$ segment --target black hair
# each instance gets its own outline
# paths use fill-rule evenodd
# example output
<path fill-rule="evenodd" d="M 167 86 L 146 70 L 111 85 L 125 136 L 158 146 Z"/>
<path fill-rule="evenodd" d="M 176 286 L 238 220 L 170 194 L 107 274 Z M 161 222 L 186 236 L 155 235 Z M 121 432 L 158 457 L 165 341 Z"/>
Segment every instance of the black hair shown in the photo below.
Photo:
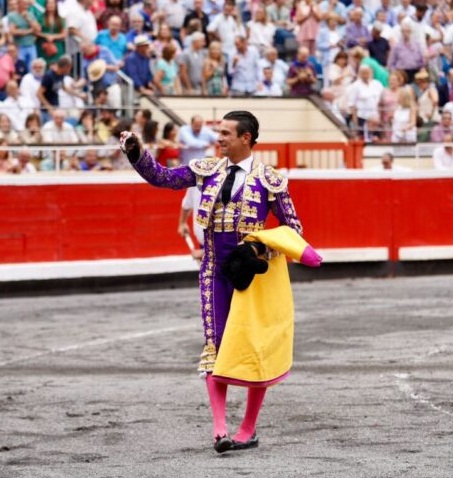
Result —
<path fill-rule="evenodd" d="M 176 124 L 172 122 L 167 122 L 164 126 L 162 136 L 163 139 L 168 139 L 170 132 L 175 128 Z"/>
<path fill-rule="evenodd" d="M 256 117 L 251 113 L 247 111 L 233 111 L 226 114 L 223 118 L 225 120 L 232 120 L 238 122 L 236 129 L 238 136 L 241 136 L 247 132 L 251 134 L 251 140 L 250 144 L 252 148 L 256 144 L 259 133 L 259 123 Z"/>
<path fill-rule="evenodd" d="M 143 132 L 142 135 L 144 143 L 152 143 L 156 141 L 157 132 L 158 128 L 158 122 L 153 120 L 146 122 L 143 128 Z"/>

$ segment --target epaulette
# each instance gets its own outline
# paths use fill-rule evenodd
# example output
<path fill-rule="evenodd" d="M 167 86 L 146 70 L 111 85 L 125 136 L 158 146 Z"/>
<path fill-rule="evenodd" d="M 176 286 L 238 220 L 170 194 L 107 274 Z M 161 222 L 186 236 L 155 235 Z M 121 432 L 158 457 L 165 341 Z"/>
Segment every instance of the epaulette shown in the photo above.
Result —
<path fill-rule="evenodd" d="M 209 176 L 218 171 L 223 166 L 224 168 L 228 160 L 225 158 L 222 159 L 213 157 L 215 158 L 211 158 L 195 159 L 191 160 L 188 165 L 191 170 L 197 175 L 202 176 Z"/>
<path fill-rule="evenodd" d="M 266 165 L 260 165 L 259 176 L 261 182 L 266 189 L 272 193 L 280 193 L 286 190 L 288 182 L 288 178 L 276 170 L 272 166 Z"/>

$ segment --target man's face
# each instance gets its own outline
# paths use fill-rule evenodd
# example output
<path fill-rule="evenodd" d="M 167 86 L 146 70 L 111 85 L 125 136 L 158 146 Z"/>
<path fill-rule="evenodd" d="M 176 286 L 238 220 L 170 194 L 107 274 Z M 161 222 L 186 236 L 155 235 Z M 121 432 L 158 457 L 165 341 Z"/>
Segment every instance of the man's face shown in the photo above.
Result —
<path fill-rule="evenodd" d="M 240 152 L 244 147 L 245 135 L 238 137 L 237 132 L 237 126 L 238 122 L 234 120 L 223 120 L 220 124 L 219 129 L 218 141 L 220 152 L 222 156 L 227 156 L 233 159 L 236 155 L 236 153 Z"/>
<path fill-rule="evenodd" d="M 198 119 L 194 119 L 191 124 L 192 130 L 194 134 L 198 134 L 200 133 L 203 126 L 203 122 L 202 120 L 197 118 Z"/>
<path fill-rule="evenodd" d="M 441 119 L 442 126 L 446 127 L 450 127 L 452 122 L 451 114 L 449 113 L 443 113 Z"/>
<path fill-rule="evenodd" d="M 119 17 L 113 16 L 115 17 L 111 17 L 108 23 L 108 26 L 109 30 L 112 34 L 116 34 L 120 31 L 121 27 L 121 20 Z"/>
<path fill-rule="evenodd" d="M 392 169 L 392 162 L 391 158 L 388 154 L 384 154 L 382 158 L 382 163 L 383 169 L 389 170 L 387 169 Z"/>

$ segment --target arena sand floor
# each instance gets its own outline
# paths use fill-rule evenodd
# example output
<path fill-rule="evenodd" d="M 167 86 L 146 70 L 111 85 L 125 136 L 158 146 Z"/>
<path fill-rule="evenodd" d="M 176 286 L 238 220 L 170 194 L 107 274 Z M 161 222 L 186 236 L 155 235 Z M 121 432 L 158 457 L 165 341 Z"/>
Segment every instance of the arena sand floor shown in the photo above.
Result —
<path fill-rule="evenodd" d="M 288 381 L 269 390 L 260 419 L 260 448 L 217 455 L 212 447 L 210 414 L 204 384 L 195 371 L 202 340 L 197 289 L 158 290 L 144 292 L 5 299 L 0 301 L 0 478 L 65 478 L 234 477 L 417 478 L 453 477 L 453 275 L 409 278 L 324 281 L 293 284 L 296 308 L 294 368 Z M 228 413 L 232 432 L 238 424 L 244 407 L 245 390 L 230 387 Z"/>

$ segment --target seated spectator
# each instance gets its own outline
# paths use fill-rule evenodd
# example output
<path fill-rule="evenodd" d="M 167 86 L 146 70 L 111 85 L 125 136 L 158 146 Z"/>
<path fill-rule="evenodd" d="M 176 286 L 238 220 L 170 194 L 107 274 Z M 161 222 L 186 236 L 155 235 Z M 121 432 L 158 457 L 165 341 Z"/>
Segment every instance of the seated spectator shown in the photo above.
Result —
<path fill-rule="evenodd" d="M 392 134 L 392 118 L 398 102 L 398 94 L 401 87 L 405 85 L 405 75 L 403 72 L 395 71 L 389 75 L 389 86 L 384 89 L 381 96 L 380 106 L 382 126 L 384 130 L 383 139 L 390 142 Z"/>
<path fill-rule="evenodd" d="M 414 80 L 415 73 L 425 65 L 425 61 L 420 43 L 412 39 L 412 35 L 413 29 L 410 23 L 405 23 L 403 22 L 401 26 L 401 32 L 402 36 L 400 41 L 398 42 L 391 48 L 387 66 L 390 71 L 398 70 L 402 70 L 406 72 L 409 84 Z"/>
<path fill-rule="evenodd" d="M 65 42 L 68 33 L 65 25 L 65 21 L 58 13 L 56 0 L 47 0 L 45 4 L 45 11 L 43 16 L 39 21 L 41 30 L 38 34 L 37 47 L 37 55 L 45 60 L 48 65 L 58 60 L 65 52 Z"/>
<path fill-rule="evenodd" d="M 415 83 L 412 84 L 412 90 L 418 106 L 418 120 L 420 127 L 418 137 L 418 141 L 429 141 L 430 131 L 433 126 L 440 121 L 440 117 L 438 109 L 438 103 L 439 101 L 437 89 L 430 81 L 429 75 L 426 69 L 422 69 L 417 73 L 415 75 Z"/>
<path fill-rule="evenodd" d="M 310 55 L 315 55 L 315 50 L 316 39 L 318 34 L 321 17 L 321 13 L 317 4 L 314 0 L 299 0 L 296 5 L 296 10 L 294 19 L 298 27 L 296 34 L 297 41 L 299 45 L 307 48 Z"/>
<path fill-rule="evenodd" d="M 27 116 L 25 123 L 25 129 L 21 132 L 20 137 L 23 143 L 29 145 L 38 145 L 43 143 L 43 136 L 41 132 L 41 127 L 42 127 L 40 115 L 36 113 L 32 113 Z"/>
<path fill-rule="evenodd" d="M 430 136 L 430 140 L 433 142 L 444 142 L 447 135 L 453 135 L 453 130 L 452 113 L 449 111 L 443 111 L 441 116 L 440 123 L 434 126 L 431 131 Z"/>
<path fill-rule="evenodd" d="M 263 72 L 263 79 L 258 83 L 257 90 L 255 93 L 255 96 L 259 96 L 280 97 L 284 94 L 279 84 L 273 80 L 273 71 L 271 67 L 264 67 Z"/>
<path fill-rule="evenodd" d="M 372 71 L 370 67 L 362 64 L 359 68 L 359 72 L 357 80 L 351 84 L 348 95 L 348 104 L 352 120 L 352 126 L 356 131 L 358 136 L 368 142 L 373 141 L 374 129 L 374 125 L 379 123 L 379 105 L 383 89 L 382 84 L 372 78 Z"/>
<path fill-rule="evenodd" d="M 56 109 L 52 111 L 52 119 L 44 124 L 42 128 L 43 142 L 51 144 L 63 144 L 78 143 L 79 139 L 74 128 L 70 123 L 66 122 L 66 116 L 64 111 L 60 109 Z"/>
<path fill-rule="evenodd" d="M 382 154 L 381 159 L 381 163 L 379 166 L 371 168 L 374 170 L 385 170 L 402 171 L 406 171 L 410 170 L 410 168 L 403 166 L 402 166 L 395 164 L 393 154 L 389 152 L 386 152 Z"/>
<path fill-rule="evenodd" d="M 327 18 L 325 23 L 321 26 L 319 34 L 317 38 L 317 46 L 318 50 L 321 54 L 321 60 L 323 79 L 324 87 L 327 87 L 329 83 L 328 78 L 329 67 L 333 62 L 338 53 L 342 50 L 344 44 L 337 26 L 337 16 L 332 12 Z"/>
<path fill-rule="evenodd" d="M 284 92 L 287 87 L 286 82 L 289 66 L 286 62 L 278 58 L 278 51 L 275 47 L 271 47 L 266 49 L 264 57 L 259 60 L 259 66 L 261 74 L 260 78 L 262 81 L 262 72 L 265 67 L 269 67 L 272 69 L 272 73 L 273 81 L 277 83 Z"/>
<path fill-rule="evenodd" d="M 260 76 L 259 63 L 259 54 L 255 47 L 248 45 L 247 39 L 243 36 L 237 36 L 235 40 L 235 48 L 231 53 L 228 65 L 228 71 L 231 76 L 231 86 L 230 91 L 232 95 L 239 96 L 246 96 L 253 95 L 256 91 Z"/>
<path fill-rule="evenodd" d="M 96 150 L 91 150 L 91 149 L 84 152 L 83 159 L 79 159 L 79 166 L 81 171 L 101 171 L 112 170 L 111 165 L 105 161 L 101 161 Z"/>
<path fill-rule="evenodd" d="M 246 26 L 247 30 L 247 36 L 249 45 L 254 46 L 262 56 L 268 47 L 272 47 L 276 28 L 272 22 L 268 21 L 266 9 L 264 5 L 258 5 L 254 13 L 252 20 L 248 22 Z"/>
<path fill-rule="evenodd" d="M 188 11 L 185 16 L 184 20 L 183 25 L 180 32 L 181 39 L 183 42 L 188 34 L 189 25 L 191 21 L 195 20 L 199 23 L 200 27 L 200 31 L 204 34 L 205 38 L 205 44 L 208 45 L 209 41 L 207 27 L 209 23 L 209 19 L 207 14 L 203 10 L 203 0 L 193 0 L 193 9 Z"/>
<path fill-rule="evenodd" d="M 139 35 L 143 35 L 143 34 L 147 35 L 144 29 L 144 19 L 140 14 L 136 13 L 131 18 L 130 22 L 131 26 L 127 33 L 126 32 L 127 49 L 131 51 L 135 50 L 135 42 L 134 44 L 135 38 Z"/>
<path fill-rule="evenodd" d="M 363 22 L 363 10 L 360 8 L 354 8 L 350 13 L 350 20 L 346 27 L 345 36 L 344 40 L 347 48 L 351 48 L 357 46 L 365 48 L 371 39 L 370 33 L 366 27 Z"/>
<path fill-rule="evenodd" d="M 86 144 L 97 144 L 101 142 L 97 134 L 95 126 L 95 113 L 91 110 L 84 110 L 81 114 L 78 123 L 75 128 L 77 134 L 81 143 Z"/>
<path fill-rule="evenodd" d="M 172 31 L 168 25 L 162 22 L 159 27 L 158 33 L 156 39 L 152 42 L 153 47 L 153 51 L 157 58 L 161 58 L 163 53 L 163 49 L 167 46 L 172 45 L 176 51 L 175 56 L 179 56 L 181 52 L 181 47 L 179 43 L 173 36 Z"/>
<path fill-rule="evenodd" d="M 0 113 L 0 139 L 5 139 L 8 144 L 16 144 L 20 143 L 20 138 L 18 133 L 13 129 L 11 119 L 4 113 Z"/>
<path fill-rule="evenodd" d="M 130 131 L 136 134 L 142 142 L 144 141 L 143 137 L 144 131 L 146 124 L 152 121 L 152 112 L 148 109 L 140 109 L 135 112 L 133 123 L 130 127 Z"/>
<path fill-rule="evenodd" d="M 415 143 L 417 138 L 416 119 L 417 114 L 415 102 L 408 86 L 406 86 L 399 89 L 397 101 L 397 105 L 393 114 L 392 121 L 392 134 L 391 141 L 394 143 Z"/>
<path fill-rule="evenodd" d="M 218 96 L 227 94 L 228 87 L 225 75 L 225 60 L 221 48 L 220 42 L 212 41 L 209 46 L 208 50 L 208 54 L 203 63 L 202 78 L 202 93 L 209 96 Z"/>
<path fill-rule="evenodd" d="M 9 173 L 13 172 L 14 165 L 12 156 L 11 151 L 8 147 L 8 142 L 6 138 L 0 136 L 0 174 Z"/>
<path fill-rule="evenodd" d="M 154 155 L 157 145 L 158 122 L 152 120 L 145 123 L 143 130 L 143 140 L 144 148 L 151 151 Z"/>
<path fill-rule="evenodd" d="M 177 167 L 180 163 L 180 153 L 181 145 L 178 140 L 179 127 L 173 122 L 169 122 L 164 125 L 162 136 L 157 145 L 156 158 L 159 163 L 166 167 Z"/>
<path fill-rule="evenodd" d="M 182 54 L 178 57 L 180 82 L 186 94 L 190 95 L 195 94 L 199 95 L 202 91 L 202 77 L 203 65 L 206 55 L 206 50 L 204 49 L 205 41 L 205 35 L 201 32 L 195 32 L 192 36 L 191 46 L 183 50 Z"/>
<path fill-rule="evenodd" d="M 26 147 L 23 147 L 18 150 L 17 157 L 13 162 L 13 168 L 12 172 L 19 174 L 32 174 L 38 172 L 35 166 L 32 162 L 32 155 L 30 149 Z"/>
<path fill-rule="evenodd" d="M 135 91 L 141 95 L 147 96 L 154 95 L 155 89 L 153 82 L 153 76 L 150 67 L 151 52 L 150 49 L 150 41 L 148 37 L 144 35 L 140 35 L 135 38 L 134 44 L 135 43 L 136 50 L 127 55 L 125 59 L 124 70 L 126 74 L 131 78 L 134 84 Z"/>
<path fill-rule="evenodd" d="M 118 62 L 122 62 L 124 56 L 127 51 L 127 42 L 126 35 L 121 32 L 121 18 L 115 15 L 110 17 L 108 21 L 108 28 L 100 31 L 97 36 L 95 42 L 98 45 L 104 47 L 110 51 Z"/>
<path fill-rule="evenodd" d="M 444 140 L 444 145 L 436 147 L 433 152 L 433 163 L 434 169 L 439 170 L 453 170 L 453 135 L 445 135 Z"/>
<path fill-rule="evenodd" d="M 26 74 L 23 78 L 20 84 L 20 92 L 21 96 L 27 97 L 29 101 L 33 106 L 34 109 L 40 109 L 40 102 L 37 95 L 43 77 L 45 72 L 46 66 L 45 60 L 41 58 L 37 58 L 32 62 L 31 67 L 31 72 Z"/>
<path fill-rule="evenodd" d="M 34 111 L 33 105 L 29 99 L 29 98 L 20 94 L 19 86 L 15 80 L 11 80 L 7 83 L 6 90 L 7 95 L 2 105 L 2 109 L 11 121 L 13 129 L 17 132 L 21 132 L 25 127 L 25 121 L 27 116 Z"/>
<path fill-rule="evenodd" d="M 389 42 L 384 38 L 381 35 L 384 25 L 380 22 L 375 21 L 373 25 L 371 32 L 372 39 L 368 42 L 367 47 L 371 58 L 373 58 L 377 61 L 383 66 L 386 67 L 388 59 L 390 48 Z"/>
<path fill-rule="evenodd" d="M 121 32 L 125 34 L 129 31 L 129 18 L 126 12 L 125 7 L 123 0 L 106 0 L 105 8 L 100 14 L 98 21 L 101 30 L 109 28 L 109 19 L 115 16 L 120 18 L 121 22 Z"/>
<path fill-rule="evenodd" d="M 120 119 L 117 123 L 112 129 L 112 135 L 105 144 L 112 147 L 108 153 L 109 162 L 114 170 L 128 170 L 133 169 L 131 165 L 125 154 L 121 152 L 120 143 L 120 136 L 123 131 L 131 131 L 131 121 L 128 119 Z"/>
<path fill-rule="evenodd" d="M 290 95 L 299 97 L 306 96 L 314 93 L 313 85 L 317 82 L 315 69 L 308 59 L 309 55 L 309 50 L 305 47 L 299 47 L 296 60 L 292 62 L 288 71 L 287 84 L 290 89 Z"/>
<path fill-rule="evenodd" d="M 116 110 L 109 108 L 105 108 L 100 110 L 99 116 L 96 120 L 95 124 L 95 128 L 97 132 L 98 137 L 102 144 L 106 144 L 111 136 L 113 130 L 118 123 L 118 119 L 116 115 Z"/>
<path fill-rule="evenodd" d="M 156 61 L 154 72 L 154 85 L 156 90 L 162 95 L 180 95 L 182 91 L 179 75 L 179 68 L 176 59 L 177 51 L 174 45 L 170 44 L 164 47 L 161 58 Z"/>

